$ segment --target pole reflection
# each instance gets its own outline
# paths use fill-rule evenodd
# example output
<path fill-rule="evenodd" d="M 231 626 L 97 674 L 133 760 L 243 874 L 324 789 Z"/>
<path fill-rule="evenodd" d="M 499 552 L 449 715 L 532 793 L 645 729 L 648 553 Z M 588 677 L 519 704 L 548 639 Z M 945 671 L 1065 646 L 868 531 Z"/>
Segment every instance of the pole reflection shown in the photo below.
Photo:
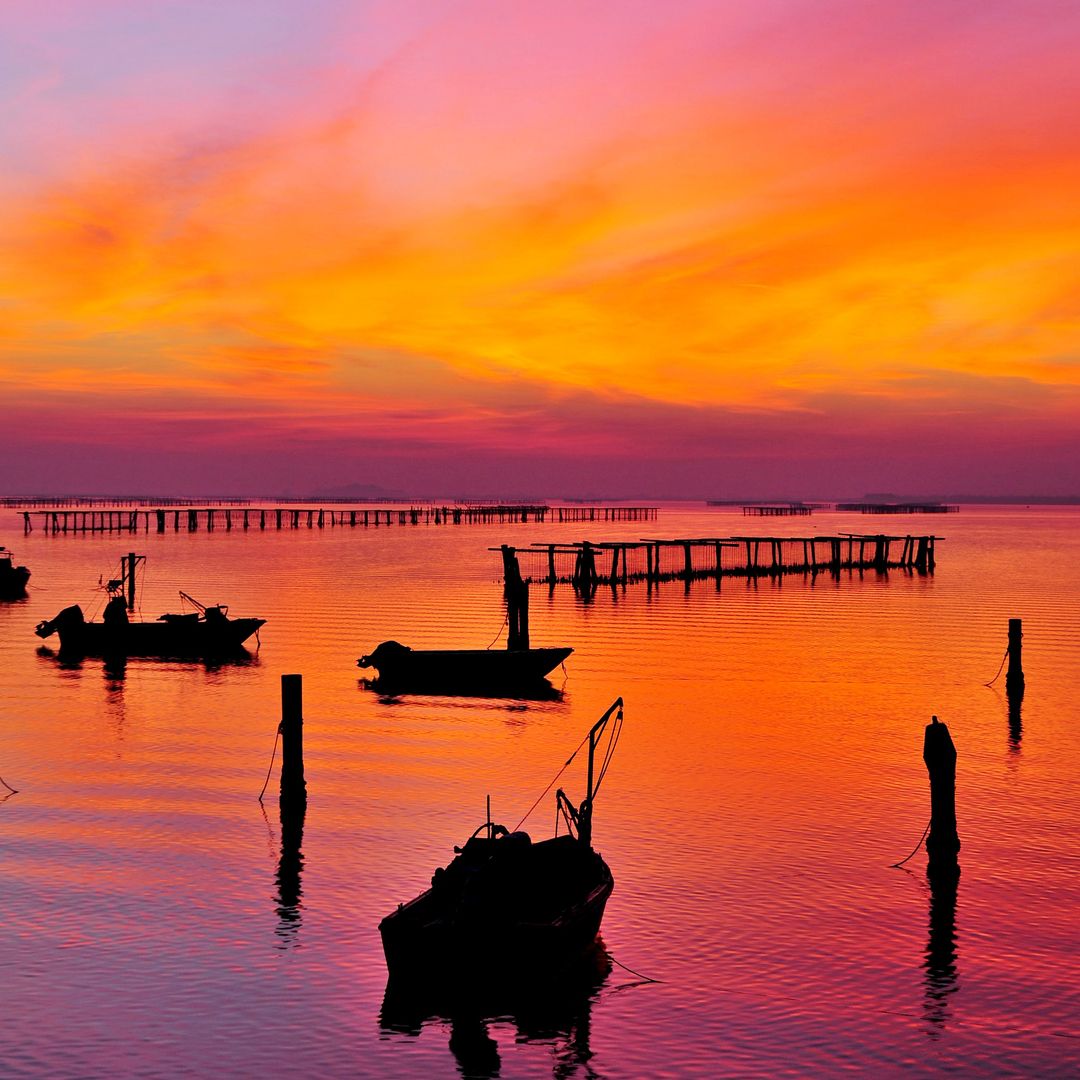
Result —
<path fill-rule="evenodd" d="M 956 911 L 959 871 L 928 874 L 930 890 L 929 919 L 929 934 L 924 963 L 924 1014 L 928 1024 L 928 1034 L 935 1038 L 942 1034 L 950 1016 L 950 999 L 958 990 Z"/>
<path fill-rule="evenodd" d="M 278 922 L 275 932 L 279 941 L 279 948 L 288 949 L 296 946 L 302 921 L 302 893 L 301 874 L 304 863 L 302 852 L 303 831 L 306 813 L 306 805 L 281 805 L 281 851 L 275 881 L 277 886 L 276 907 Z"/>
<path fill-rule="evenodd" d="M 1017 687 L 1007 689 L 1006 696 L 1008 707 L 1009 748 L 1014 754 L 1020 751 L 1023 732 L 1021 709 L 1024 696 L 1023 683 Z"/>

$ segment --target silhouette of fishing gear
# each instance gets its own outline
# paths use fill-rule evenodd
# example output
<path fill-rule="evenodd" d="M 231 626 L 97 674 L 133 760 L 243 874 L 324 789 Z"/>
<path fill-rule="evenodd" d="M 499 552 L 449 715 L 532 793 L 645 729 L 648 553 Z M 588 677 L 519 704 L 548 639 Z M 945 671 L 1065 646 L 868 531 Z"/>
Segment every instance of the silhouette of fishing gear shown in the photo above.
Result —
<path fill-rule="evenodd" d="M 606 773 L 622 730 L 623 710 L 620 706 L 610 733 L 604 755 L 593 790 L 594 798 Z M 588 741 L 591 733 L 586 733 L 584 738 L 514 828 L 514 832 L 518 831 L 548 793 L 552 787 Z"/>

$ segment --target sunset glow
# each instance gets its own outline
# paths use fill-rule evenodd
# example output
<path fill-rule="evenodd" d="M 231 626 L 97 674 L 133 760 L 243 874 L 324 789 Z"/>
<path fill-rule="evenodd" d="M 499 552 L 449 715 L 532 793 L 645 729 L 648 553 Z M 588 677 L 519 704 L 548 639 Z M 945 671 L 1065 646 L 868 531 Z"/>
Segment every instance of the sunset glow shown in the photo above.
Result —
<path fill-rule="evenodd" d="M 536 463 L 519 482 L 536 491 L 546 462 L 576 459 L 582 471 L 553 485 L 693 494 L 724 489 L 848 493 L 876 489 L 1063 492 L 1080 489 L 1080 200 L 1080 89 L 1075 60 L 1080 11 L 1052 4 L 640 3 L 238 2 L 54 2 L 0 11 L 0 248 L 0 383 L 9 411 L 7 450 L 19 473 L 6 489 L 98 489 L 305 490 L 357 481 L 423 490 L 494 488 L 485 459 Z"/>

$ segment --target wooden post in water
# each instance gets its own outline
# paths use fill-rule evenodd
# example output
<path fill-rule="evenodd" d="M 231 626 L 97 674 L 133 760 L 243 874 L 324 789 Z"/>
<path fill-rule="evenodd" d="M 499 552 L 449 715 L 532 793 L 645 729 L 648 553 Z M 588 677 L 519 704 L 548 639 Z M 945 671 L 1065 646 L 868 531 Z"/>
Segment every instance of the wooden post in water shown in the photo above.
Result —
<path fill-rule="evenodd" d="M 1008 649 L 1009 665 L 1006 680 L 1006 687 L 1007 693 L 1023 693 L 1025 681 L 1022 665 L 1022 619 L 1009 619 L 1008 630 Z"/>
<path fill-rule="evenodd" d="M 959 875 L 959 867 L 957 857 L 961 846 L 957 831 L 955 808 L 955 792 L 956 750 L 947 727 L 933 715 L 931 723 L 925 727 L 923 757 L 929 774 L 931 793 L 931 820 L 926 843 L 928 858 L 928 875 Z"/>
<path fill-rule="evenodd" d="M 298 674 L 286 674 L 281 676 L 281 698 L 282 716 L 280 725 L 282 749 L 282 763 L 280 783 L 280 804 L 283 809 L 291 808 L 299 810 L 306 806 L 306 785 L 303 761 L 302 676 Z"/>
<path fill-rule="evenodd" d="M 516 549 L 507 545 L 501 545 L 504 570 L 505 596 L 508 611 L 507 618 L 508 625 L 507 650 L 529 649 L 528 609 L 528 586 L 522 579 L 516 553 Z"/>

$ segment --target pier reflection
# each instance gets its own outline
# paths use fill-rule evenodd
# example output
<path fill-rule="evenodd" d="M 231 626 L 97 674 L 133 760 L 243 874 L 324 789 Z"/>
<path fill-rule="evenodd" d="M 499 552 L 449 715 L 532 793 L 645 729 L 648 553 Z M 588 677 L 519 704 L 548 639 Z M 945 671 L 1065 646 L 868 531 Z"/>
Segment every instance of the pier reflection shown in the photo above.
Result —
<path fill-rule="evenodd" d="M 302 922 L 302 890 L 301 875 L 304 863 L 302 851 L 303 831 L 307 808 L 301 804 L 298 808 L 281 806 L 281 838 L 280 855 L 275 880 L 277 889 L 276 900 L 276 911 L 278 922 L 275 932 L 281 949 L 294 948 L 298 943 L 298 935 Z"/>
<path fill-rule="evenodd" d="M 924 964 L 924 1013 L 931 1037 L 937 1037 L 943 1032 L 950 1015 L 950 998 L 958 991 L 956 912 L 959 873 L 927 874 L 930 888 L 929 932 Z"/>
<path fill-rule="evenodd" d="M 513 1023 L 515 1044 L 538 1042 L 553 1046 L 552 1076 L 558 1080 L 574 1077 L 596 1078 L 598 1074 L 591 1065 L 593 1054 L 590 1043 L 592 1006 L 610 973 L 613 964 L 601 940 L 575 970 L 517 986 L 444 986 L 388 983 L 379 1019 L 381 1032 L 406 1038 L 418 1037 L 426 1026 L 450 1024 L 449 1050 L 463 1078 L 487 1078 L 500 1076 L 501 1062 L 498 1043 L 488 1025 Z"/>

